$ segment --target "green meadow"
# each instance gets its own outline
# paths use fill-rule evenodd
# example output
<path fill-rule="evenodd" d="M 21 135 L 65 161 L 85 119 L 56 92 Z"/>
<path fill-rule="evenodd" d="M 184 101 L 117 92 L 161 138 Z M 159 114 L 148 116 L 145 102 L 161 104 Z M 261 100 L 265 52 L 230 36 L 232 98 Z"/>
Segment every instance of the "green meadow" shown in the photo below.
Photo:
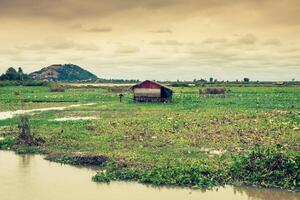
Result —
<path fill-rule="evenodd" d="M 35 137 L 40 138 L 44 141 L 43 145 L 37 146 L 24 146 L 13 143 L 18 136 L 19 115 L 8 119 L 0 120 L 0 136 L 5 139 L 0 144 L 0 148 L 8 148 L 13 149 L 20 153 L 34 152 L 48 155 L 50 160 L 72 164 L 76 163 L 74 159 L 80 156 L 105 156 L 107 160 L 106 171 L 99 172 L 93 179 L 94 181 L 131 180 L 159 185 L 165 184 L 198 187 L 208 187 L 227 184 L 235 184 L 258 185 L 268 187 L 277 187 L 294 190 L 300 189 L 300 87 L 228 87 L 225 95 L 198 95 L 199 87 L 178 87 L 174 88 L 173 102 L 169 104 L 161 103 L 132 103 L 132 94 L 124 88 L 125 95 L 120 103 L 116 91 L 108 87 L 69 87 L 63 92 L 49 92 L 48 87 L 40 86 L 31 87 L 21 86 L 0 87 L 0 112 L 67 106 L 65 110 L 57 110 L 29 113 L 31 131 Z M 69 117 L 93 117 L 87 120 L 78 120 L 56 121 L 60 119 Z M 76 107 L 69 105 L 82 104 Z M 278 163 L 279 157 L 282 162 Z"/>

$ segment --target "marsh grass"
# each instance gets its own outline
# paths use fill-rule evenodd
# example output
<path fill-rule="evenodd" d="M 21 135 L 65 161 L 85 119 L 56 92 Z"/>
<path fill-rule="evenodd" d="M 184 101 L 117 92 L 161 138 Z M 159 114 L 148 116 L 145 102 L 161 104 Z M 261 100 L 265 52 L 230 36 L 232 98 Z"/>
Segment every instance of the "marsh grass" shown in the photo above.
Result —
<path fill-rule="evenodd" d="M 0 92 L 0 111 L 23 108 L 28 109 L 43 107 L 70 105 L 66 102 L 38 102 L 32 103 L 32 101 L 78 101 L 78 104 L 90 102 L 96 103 L 95 105 L 74 107 L 59 111 L 49 111 L 35 114 L 30 117 L 31 130 L 35 136 L 45 141 L 43 145 L 26 147 L 16 146 L 17 151 L 24 152 L 43 152 L 48 154 L 63 155 L 57 157 L 56 161 L 69 163 L 74 161 L 71 157 L 77 152 L 81 152 L 85 155 L 102 155 L 122 168 L 117 169 L 122 175 L 125 170 L 135 169 L 132 175 L 137 176 L 136 180 L 143 182 L 141 179 L 149 172 L 152 178 L 148 177 L 145 181 L 154 184 L 167 184 L 204 187 L 204 185 L 211 186 L 230 182 L 228 179 L 229 167 L 235 160 L 235 155 L 246 155 L 256 147 L 269 148 L 279 144 L 285 147 L 284 151 L 293 152 L 300 151 L 300 133 L 294 128 L 300 126 L 300 87 L 237 87 L 225 88 L 232 90 L 221 97 L 217 95 L 213 98 L 208 98 L 198 94 L 199 87 L 176 88 L 172 104 L 150 103 L 133 104 L 131 94 L 125 93 L 121 104 L 115 93 L 103 88 L 95 88 L 87 90 L 86 88 L 68 88 L 62 93 L 49 92 L 48 87 L 1 87 Z M 186 175 L 193 172 L 191 166 L 197 166 L 197 168 L 211 170 L 205 181 L 194 184 L 187 184 L 181 178 L 171 177 L 171 171 L 180 173 L 186 170 Z M 85 121 L 73 121 L 57 122 L 52 119 L 66 117 L 73 117 L 97 116 L 97 119 Z M 8 120 L 0 120 L 0 126 L 16 128 L 19 121 L 16 117 Z M 123 179 L 114 175 L 112 170 L 108 170 L 108 174 L 98 176 L 99 180 L 102 178 L 108 180 Z M 270 187 L 276 186 L 293 189 L 289 186 L 285 187 L 276 182 L 272 185 L 258 182 L 254 184 Z M 211 155 L 202 149 L 225 152 L 220 155 Z M 18 137 L 18 131 L 13 131 L 5 137 Z M 237 178 L 233 181 L 232 177 L 232 182 L 247 182 Z M 14 95 L 15 90 L 20 91 L 20 95 Z M 25 100 L 21 106 L 19 99 Z M 170 178 L 159 178 L 161 176 Z"/>

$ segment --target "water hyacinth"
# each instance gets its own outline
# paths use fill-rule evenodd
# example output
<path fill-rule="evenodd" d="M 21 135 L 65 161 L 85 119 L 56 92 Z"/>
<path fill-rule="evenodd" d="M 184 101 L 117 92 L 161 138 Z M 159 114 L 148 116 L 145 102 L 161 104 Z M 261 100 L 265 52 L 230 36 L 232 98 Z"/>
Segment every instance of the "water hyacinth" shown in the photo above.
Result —
<path fill-rule="evenodd" d="M 222 185 L 225 183 L 226 177 L 222 177 L 223 174 L 220 171 L 212 169 L 211 167 L 198 165 L 194 164 L 195 165 L 164 165 L 162 166 L 144 169 L 136 168 L 121 168 L 113 164 L 109 164 L 104 170 L 97 173 L 93 178 L 94 181 L 99 182 L 108 182 L 112 180 L 122 180 L 137 181 L 141 183 L 151 184 L 156 185 L 176 185 L 203 188 L 210 188 L 217 185 Z"/>

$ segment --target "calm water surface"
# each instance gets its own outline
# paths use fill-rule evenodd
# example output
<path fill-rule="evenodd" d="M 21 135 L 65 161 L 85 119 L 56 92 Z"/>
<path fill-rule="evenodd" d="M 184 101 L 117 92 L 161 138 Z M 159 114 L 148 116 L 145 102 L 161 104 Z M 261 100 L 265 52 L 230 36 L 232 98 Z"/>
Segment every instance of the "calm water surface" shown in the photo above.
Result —
<path fill-rule="evenodd" d="M 176 188 L 168 188 L 166 187 L 156 188 L 135 183 L 115 182 L 108 184 L 98 184 L 91 181 L 91 177 L 95 174 L 95 170 L 91 169 L 74 167 L 75 166 L 62 165 L 44 160 L 42 156 L 20 156 L 8 151 L 0 151 L 0 199 L 3 200 L 101 200 L 168 200 L 166 199 L 175 200 L 242 200 L 300 200 L 300 193 L 295 193 L 278 190 L 259 189 L 251 188 L 235 188 L 231 187 L 221 188 L 211 191 L 206 191 Z"/>

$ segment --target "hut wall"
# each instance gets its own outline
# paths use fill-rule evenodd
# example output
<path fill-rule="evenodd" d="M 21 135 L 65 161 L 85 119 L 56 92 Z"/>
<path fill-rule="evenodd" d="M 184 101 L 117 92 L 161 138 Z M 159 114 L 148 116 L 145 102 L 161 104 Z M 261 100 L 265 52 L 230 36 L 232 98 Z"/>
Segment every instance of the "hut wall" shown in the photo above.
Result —
<path fill-rule="evenodd" d="M 157 89 L 141 88 L 135 88 L 134 91 L 134 96 L 137 97 L 161 97 L 161 89 Z"/>
<path fill-rule="evenodd" d="M 161 86 L 161 85 L 151 81 L 145 81 L 141 83 L 132 87 L 134 95 L 134 96 L 133 100 L 136 102 L 171 102 L 172 98 L 172 94 L 173 92 L 169 89 Z"/>

